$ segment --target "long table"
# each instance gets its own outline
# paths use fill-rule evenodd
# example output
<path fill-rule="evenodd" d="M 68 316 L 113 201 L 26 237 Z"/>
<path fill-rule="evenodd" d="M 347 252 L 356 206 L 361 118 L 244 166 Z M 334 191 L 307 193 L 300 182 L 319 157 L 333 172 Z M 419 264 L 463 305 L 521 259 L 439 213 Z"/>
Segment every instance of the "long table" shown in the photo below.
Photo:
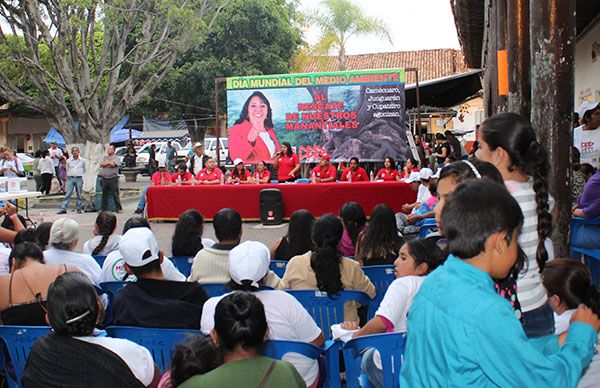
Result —
<path fill-rule="evenodd" d="M 396 212 L 402 211 L 402 205 L 416 201 L 416 193 L 405 182 L 365 182 L 345 183 L 299 184 L 258 184 L 197 186 L 152 186 L 148 188 L 146 209 L 148 220 L 177 220 L 180 214 L 191 208 L 197 209 L 210 221 L 221 208 L 228 207 L 236 209 L 245 221 L 255 221 L 260 219 L 259 204 L 259 192 L 266 188 L 277 188 L 282 192 L 284 218 L 288 219 L 295 210 L 307 209 L 317 216 L 327 213 L 338 214 L 340 206 L 349 200 L 359 203 L 368 215 L 377 204 L 384 203 L 388 205 Z"/>

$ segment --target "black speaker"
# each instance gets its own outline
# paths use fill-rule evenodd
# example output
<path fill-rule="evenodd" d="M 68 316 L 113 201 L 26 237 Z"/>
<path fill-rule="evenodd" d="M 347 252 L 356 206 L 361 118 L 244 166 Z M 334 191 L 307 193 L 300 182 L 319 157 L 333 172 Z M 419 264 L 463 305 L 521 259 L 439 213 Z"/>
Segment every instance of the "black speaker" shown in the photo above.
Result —
<path fill-rule="evenodd" d="M 282 196 L 279 189 L 268 188 L 270 189 L 264 189 L 260 191 L 259 203 L 261 223 L 264 225 L 278 225 L 282 223 L 283 213 L 283 207 Z"/>

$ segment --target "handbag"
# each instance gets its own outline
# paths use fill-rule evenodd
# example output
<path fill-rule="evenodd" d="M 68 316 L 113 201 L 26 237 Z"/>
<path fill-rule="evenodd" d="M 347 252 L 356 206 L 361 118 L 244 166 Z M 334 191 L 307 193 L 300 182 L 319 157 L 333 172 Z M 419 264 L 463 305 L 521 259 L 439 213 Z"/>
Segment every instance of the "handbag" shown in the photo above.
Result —
<path fill-rule="evenodd" d="M 263 388 L 270 377 L 272 373 L 274 368 L 275 368 L 276 362 L 277 361 L 273 360 L 269 368 L 262 379 L 257 387 L 258 388 Z"/>

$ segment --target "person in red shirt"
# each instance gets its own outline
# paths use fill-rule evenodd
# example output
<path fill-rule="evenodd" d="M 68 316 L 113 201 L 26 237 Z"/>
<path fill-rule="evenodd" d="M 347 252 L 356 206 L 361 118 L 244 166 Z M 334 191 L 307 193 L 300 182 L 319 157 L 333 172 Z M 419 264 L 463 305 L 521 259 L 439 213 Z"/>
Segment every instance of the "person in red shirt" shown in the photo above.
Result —
<path fill-rule="evenodd" d="M 357 157 L 352 157 L 349 162 L 349 167 L 343 170 L 341 178 L 342 181 L 358 182 L 363 181 L 369 181 L 369 178 L 367 174 L 366 170 L 359 166 L 359 161 Z"/>
<path fill-rule="evenodd" d="M 171 176 L 171 179 L 174 184 L 181 185 L 191 185 L 195 182 L 194 181 L 192 173 L 188 172 L 187 170 L 187 166 L 184 164 L 179 164 L 177 168 L 177 172 Z"/>
<path fill-rule="evenodd" d="M 227 183 L 229 184 L 252 183 L 250 179 L 251 177 L 250 171 L 245 168 L 243 160 L 240 158 L 234 159 L 234 169 L 230 173 L 229 178 L 228 176 Z"/>
<path fill-rule="evenodd" d="M 297 172 L 300 167 L 300 162 L 297 154 L 293 153 L 290 143 L 286 142 L 282 143 L 281 151 L 273 160 L 274 167 L 278 169 L 278 182 L 291 182 L 297 180 Z"/>
<path fill-rule="evenodd" d="M 161 161 L 158 165 L 158 171 L 152 174 L 151 179 L 150 186 L 162 186 L 171 185 L 172 180 L 172 176 L 167 170 L 166 163 Z M 134 214 L 142 214 L 144 211 L 146 203 L 146 194 L 149 187 L 146 187 L 139 201 Z"/>
<path fill-rule="evenodd" d="M 320 183 L 335 182 L 337 175 L 337 171 L 335 167 L 330 164 L 331 157 L 327 154 L 323 154 L 320 159 L 319 164 L 320 165 L 312 169 L 311 175 L 313 182 Z"/>
<path fill-rule="evenodd" d="M 198 184 L 212 185 L 217 184 L 222 184 L 223 173 L 220 169 L 216 167 L 216 162 L 214 158 L 210 157 L 206 160 L 206 167 L 198 172 L 195 178 L 195 183 Z"/>
<path fill-rule="evenodd" d="M 406 161 L 405 165 L 403 169 L 399 174 L 400 179 L 401 178 L 408 178 L 412 172 L 419 172 L 418 165 L 418 161 L 413 157 L 409 157 Z"/>
<path fill-rule="evenodd" d="M 386 157 L 384 160 L 384 167 L 377 172 L 376 176 L 376 180 L 391 181 L 398 181 L 401 179 L 398 171 L 395 166 L 396 166 L 394 159 L 390 157 Z"/>
<path fill-rule="evenodd" d="M 257 165 L 257 170 L 253 175 L 252 180 L 253 178 L 254 183 L 261 184 L 269 183 L 271 175 L 270 171 L 267 169 L 267 165 L 264 161 L 260 161 Z"/>

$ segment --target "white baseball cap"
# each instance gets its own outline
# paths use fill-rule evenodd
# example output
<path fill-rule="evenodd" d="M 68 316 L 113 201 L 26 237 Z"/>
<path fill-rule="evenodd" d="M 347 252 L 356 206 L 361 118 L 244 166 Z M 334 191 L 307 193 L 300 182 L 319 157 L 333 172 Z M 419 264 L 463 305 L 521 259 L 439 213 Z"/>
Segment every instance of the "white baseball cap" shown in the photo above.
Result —
<path fill-rule="evenodd" d="M 411 172 L 409 176 L 405 178 L 404 177 L 404 182 L 407 183 L 419 182 L 421 178 L 419 172 Z"/>
<path fill-rule="evenodd" d="M 198 142 L 194 144 L 194 148 L 201 147 L 203 147 L 203 144 L 199 142 Z"/>
<path fill-rule="evenodd" d="M 246 241 L 233 248 L 229 253 L 229 273 L 232 280 L 237 284 L 241 285 L 243 280 L 252 280 L 251 286 L 259 287 L 258 282 L 266 276 L 269 270 L 270 256 L 270 252 L 268 247 L 262 243 L 257 241 Z"/>
<path fill-rule="evenodd" d="M 420 179 L 423 180 L 428 180 L 433 176 L 433 172 L 430 168 L 424 167 L 426 168 L 422 168 L 419 173 L 420 175 Z"/>
<path fill-rule="evenodd" d="M 236 166 L 241 163 L 243 163 L 243 160 L 240 158 L 236 158 L 233 163 L 234 166 Z"/>
<path fill-rule="evenodd" d="M 164 161 L 159 161 L 158 166 L 160 168 L 166 168 L 166 162 Z"/>
<path fill-rule="evenodd" d="M 439 179 L 440 175 L 442 169 L 440 168 L 438 168 L 435 174 L 430 177 L 432 178 Z"/>
<path fill-rule="evenodd" d="M 158 245 L 155 237 L 153 233 L 149 228 L 143 227 L 129 229 L 122 237 L 119 243 L 119 251 L 126 264 L 133 267 L 141 267 L 160 258 Z"/>
<path fill-rule="evenodd" d="M 594 109 L 600 105 L 600 103 L 596 102 L 595 103 L 590 101 L 584 101 L 579 107 L 577 110 L 578 115 L 579 113 L 579 118 L 582 119 L 586 112 Z"/>

